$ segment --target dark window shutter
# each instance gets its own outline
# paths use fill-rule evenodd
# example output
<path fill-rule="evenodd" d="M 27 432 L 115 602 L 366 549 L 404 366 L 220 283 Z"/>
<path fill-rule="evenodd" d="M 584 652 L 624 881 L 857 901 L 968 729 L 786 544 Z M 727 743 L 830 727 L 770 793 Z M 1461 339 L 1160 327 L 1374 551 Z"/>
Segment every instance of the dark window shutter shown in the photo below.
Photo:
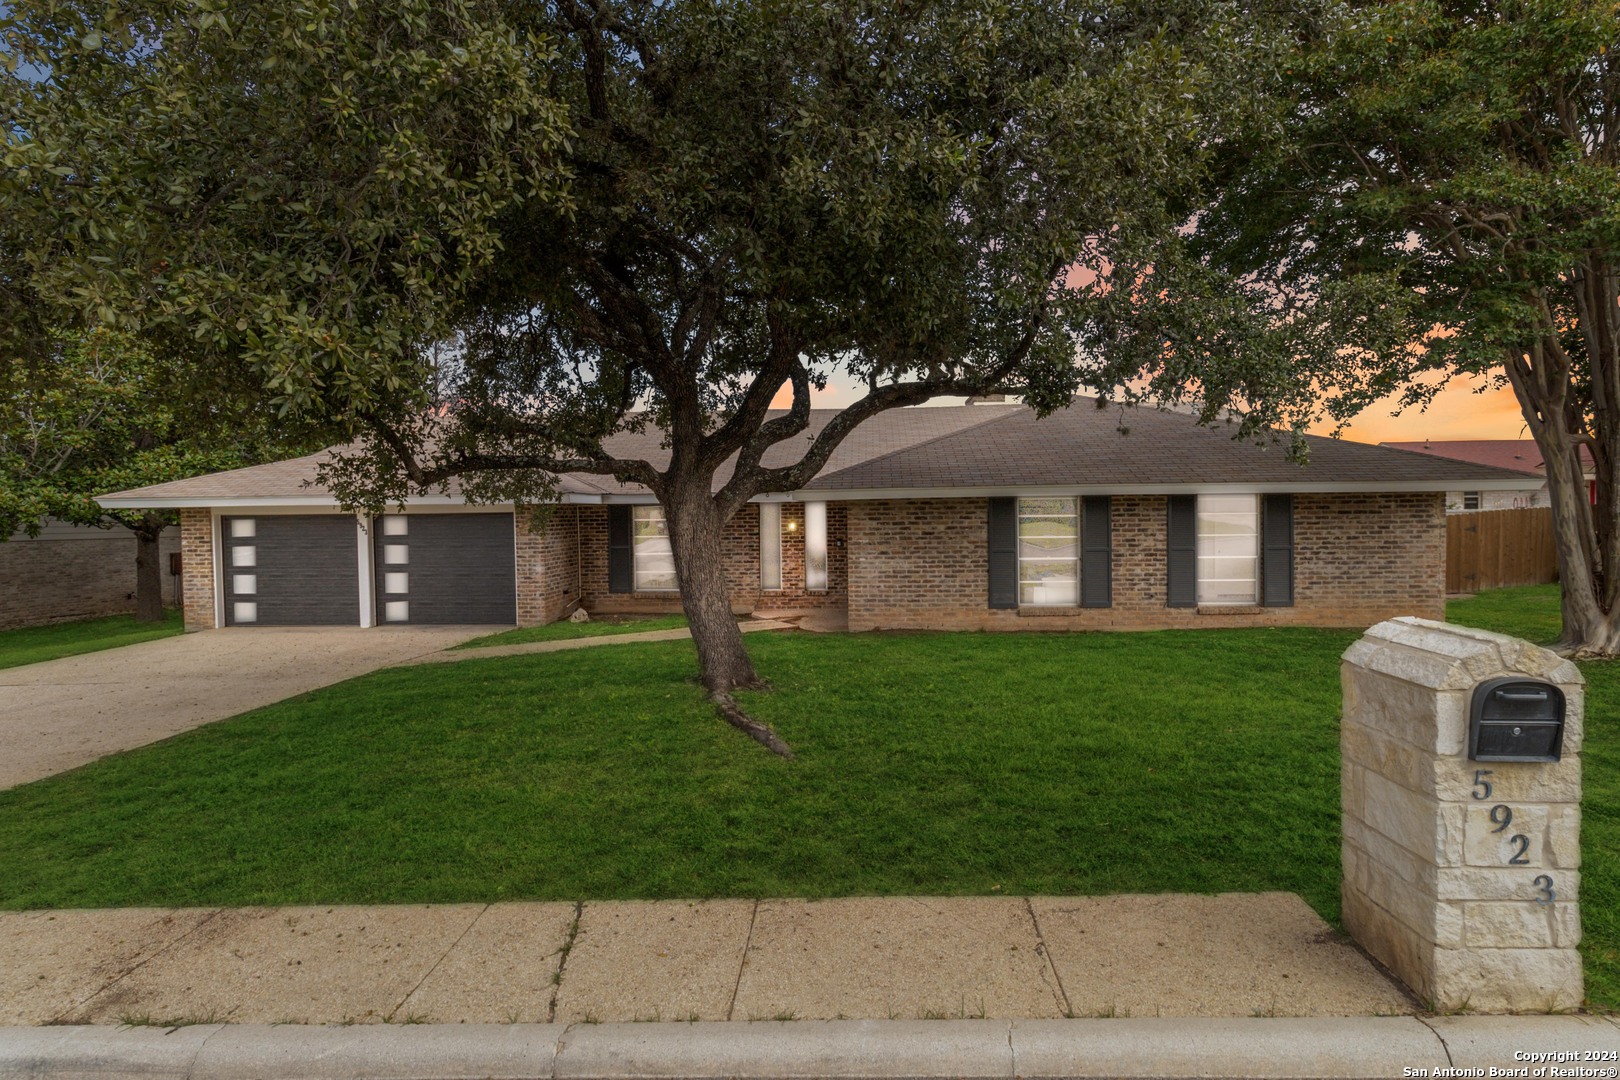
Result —
<path fill-rule="evenodd" d="M 1167 607 L 1197 607 L 1197 544 L 1196 495 L 1174 495 L 1167 499 Z"/>
<path fill-rule="evenodd" d="M 988 606 L 992 609 L 1016 609 L 1018 605 L 1017 498 L 988 498 Z"/>
<path fill-rule="evenodd" d="M 1081 606 L 1090 608 L 1111 607 L 1111 498 L 1107 496 L 1090 496 L 1082 499 Z"/>
<path fill-rule="evenodd" d="M 632 508 L 627 505 L 609 505 L 608 510 L 608 585 L 610 593 L 628 593 L 634 591 L 633 548 L 632 539 Z"/>
<path fill-rule="evenodd" d="M 1264 497 L 1262 532 L 1262 593 L 1264 606 L 1293 606 L 1294 576 L 1293 530 L 1292 496 L 1288 494 L 1269 494 Z"/>

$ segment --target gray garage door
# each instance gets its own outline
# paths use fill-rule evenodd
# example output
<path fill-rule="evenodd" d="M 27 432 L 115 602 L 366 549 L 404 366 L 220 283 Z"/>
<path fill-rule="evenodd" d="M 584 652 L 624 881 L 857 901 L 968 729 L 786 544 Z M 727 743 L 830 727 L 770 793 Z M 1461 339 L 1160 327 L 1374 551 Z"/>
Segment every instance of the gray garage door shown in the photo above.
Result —
<path fill-rule="evenodd" d="M 377 613 L 379 623 L 456 624 L 512 624 L 516 622 L 514 520 L 511 513 L 495 514 L 419 514 L 383 516 L 374 525 Z"/>
<path fill-rule="evenodd" d="M 226 625 L 359 625 L 357 534 L 355 519 L 345 515 L 278 516 L 228 517 L 222 519 L 225 601 L 224 610 Z"/>

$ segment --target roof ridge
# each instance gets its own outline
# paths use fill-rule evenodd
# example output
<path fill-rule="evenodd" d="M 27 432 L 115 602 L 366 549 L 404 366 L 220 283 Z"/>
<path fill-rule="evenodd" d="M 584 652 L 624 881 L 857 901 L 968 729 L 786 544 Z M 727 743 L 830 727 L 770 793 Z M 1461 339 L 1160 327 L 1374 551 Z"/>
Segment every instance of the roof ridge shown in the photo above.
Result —
<path fill-rule="evenodd" d="M 1023 413 L 1028 407 L 1021 404 L 1008 404 L 1003 412 L 976 423 L 865 459 L 846 466 L 832 473 L 819 474 L 811 479 L 818 482 L 830 480 L 844 473 L 857 468 L 864 468 L 899 455 L 911 452 L 969 432 L 980 431 L 985 427 Z M 984 406 L 964 406 L 959 407 L 966 409 L 984 408 Z"/>

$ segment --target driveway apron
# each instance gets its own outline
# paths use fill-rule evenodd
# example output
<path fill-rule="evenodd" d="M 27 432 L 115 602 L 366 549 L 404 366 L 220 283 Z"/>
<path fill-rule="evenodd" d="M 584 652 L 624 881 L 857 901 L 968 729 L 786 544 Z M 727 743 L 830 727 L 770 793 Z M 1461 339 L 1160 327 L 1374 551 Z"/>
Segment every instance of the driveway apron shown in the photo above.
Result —
<path fill-rule="evenodd" d="M 447 648 L 496 628 L 440 627 L 235 628 L 183 635 L 0 671 L 0 789 L 16 786 L 296 695 Z"/>

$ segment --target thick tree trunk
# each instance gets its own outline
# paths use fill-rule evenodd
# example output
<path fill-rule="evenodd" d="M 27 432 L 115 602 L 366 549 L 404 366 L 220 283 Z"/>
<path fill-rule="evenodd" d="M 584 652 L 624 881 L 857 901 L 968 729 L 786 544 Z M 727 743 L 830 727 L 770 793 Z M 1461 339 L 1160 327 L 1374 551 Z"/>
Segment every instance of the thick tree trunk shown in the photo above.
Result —
<path fill-rule="evenodd" d="M 671 492 L 664 507 L 683 605 L 698 654 L 702 683 L 710 692 L 728 692 L 740 688 L 757 688 L 762 684 L 745 650 L 737 621 L 732 612 L 721 551 L 723 523 L 706 486 L 693 485 Z"/>
<path fill-rule="evenodd" d="M 1558 443 L 1566 441 L 1555 436 L 1541 439 L 1554 527 L 1554 536 L 1561 583 L 1561 609 L 1563 626 L 1558 645 L 1560 651 L 1584 655 L 1613 655 L 1618 641 L 1613 611 L 1606 611 L 1602 599 L 1604 574 L 1595 557 L 1597 551 L 1591 523 L 1591 511 L 1585 481 L 1571 447 L 1566 444 L 1558 453 Z"/>
<path fill-rule="evenodd" d="M 698 481 L 672 484 L 665 495 L 664 508 L 684 609 L 698 656 L 701 681 L 723 719 L 779 755 L 792 759 L 792 750 L 767 726 L 747 715 L 732 695 L 736 689 L 764 689 L 769 686 L 756 672 L 743 644 L 742 634 L 731 607 L 722 552 L 722 534 L 725 522 L 714 502 L 706 477 Z"/>
<path fill-rule="evenodd" d="M 164 621 L 164 611 L 162 590 L 163 580 L 159 543 L 164 524 L 160 521 L 154 523 L 149 521 L 132 529 L 137 540 L 136 563 L 136 618 L 138 622 L 155 623 Z"/>

